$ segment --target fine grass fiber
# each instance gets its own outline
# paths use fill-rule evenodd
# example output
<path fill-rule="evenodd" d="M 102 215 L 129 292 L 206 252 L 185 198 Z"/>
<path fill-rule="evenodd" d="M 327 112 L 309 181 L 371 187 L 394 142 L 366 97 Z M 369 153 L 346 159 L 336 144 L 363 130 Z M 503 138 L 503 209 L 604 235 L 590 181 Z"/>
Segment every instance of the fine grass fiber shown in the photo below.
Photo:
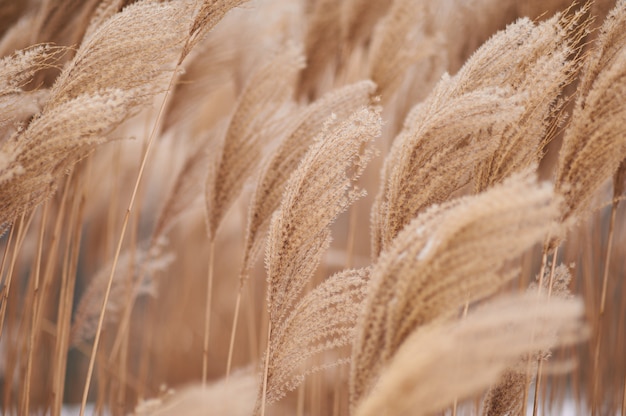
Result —
<path fill-rule="evenodd" d="M 626 0 L 468 0 L 0 0 L 0 409 L 6 415 L 86 413 L 121 415 L 467 415 L 501 416 L 558 415 L 566 404 L 582 414 L 626 416 L 626 225 L 623 199 L 626 186 Z"/>

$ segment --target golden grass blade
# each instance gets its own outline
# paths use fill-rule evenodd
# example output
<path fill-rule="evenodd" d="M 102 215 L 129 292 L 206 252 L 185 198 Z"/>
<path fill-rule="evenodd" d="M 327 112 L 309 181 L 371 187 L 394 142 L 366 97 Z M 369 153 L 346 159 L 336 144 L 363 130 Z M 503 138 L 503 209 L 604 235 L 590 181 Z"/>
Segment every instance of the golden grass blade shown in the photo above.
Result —
<path fill-rule="evenodd" d="M 66 48 L 46 44 L 42 44 L 13 52 L 13 54 L 0 59 L 0 93 L 3 98 L 7 94 L 20 90 L 31 81 L 37 72 L 43 69 L 54 67 L 59 58 L 66 52 Z"/>
<path fill-rule="evenodd" d="M 482 415 L 487 416 L 523 415 L 525 393 L 529 380 L 524 371 L 506 370 L 499 378 L 495 386 L 491 387 L 487 393 L 484 400 L 484 409 Z"/>

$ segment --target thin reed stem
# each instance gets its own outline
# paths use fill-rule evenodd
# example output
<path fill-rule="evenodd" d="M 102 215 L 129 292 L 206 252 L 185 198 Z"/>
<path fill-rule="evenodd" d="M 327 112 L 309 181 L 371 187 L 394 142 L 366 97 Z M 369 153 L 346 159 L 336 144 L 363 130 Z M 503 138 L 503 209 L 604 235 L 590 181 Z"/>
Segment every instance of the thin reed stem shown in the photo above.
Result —
<path fill-rule="evenodd" d="M 139 275 L 134 284 L 130 283 L 126 283 L 133 286 L 127 288 L 128 296 L 125 303 L 120 324 L 118 327 L 114 341 L 108 360 L 109 365 L 112 365 L 118 354 L 123 341 L 129 336 L 127 334 L 130 329 L 130 321 L 135 304 L 135 298 L 134 294 L 138 292 L 145 276 L 144 275 L 144 269 L 140 267 Z M 134 226 L 132 232 L 131 245 L 133 252 L 131 257 L 136 258 L 137 236 L 140 219 L 138 218 L 141 211 L 141 207 L 137 207 L 134 222 Z"/>
<path fill-rule="evenodd" d="M 231 328 L 231 332 L 227 360 L 226 373 L 225 377 L 228 381 L 231 372 L 235 341 L 238 324 L 239 315 L 241 307 L 241 301 L 243 288 L 247 281 L 248 277 L 248 270 L 246 270 L 246 266 L 244 263 L 244 269 L 240 272 L 238 289 L 237 294 L 235 305 L 233 320 Z M 241 214 L 241 218 L 245 218 L 245 211 Z M 245 235 L 244 240 L 245 242 Z"/>
<path fill-rule="evenodd" d="M 150 360 L 149 361 L 150 354 L 144 352 L 141 356 L 138 373 L 138 385 L 137 396 L 139 403 L 149 394 L 148 381 L 149 366 Z M 144 330 L 142 333 L 142 351 L 149 351 L 149 347 L 152 343 L 154 336 L 154 319 L 150 319 L 155 316 L 156 311 L 153 299 L 148 300 L 146 316 L 149 318 L 145 319 Z"/>
<path fill-rule="evenodd" d="M 610 266 L 610 260 L 613 243 L 616 215 L 618 203 L 614 202 L 611 207 L 609 227 L 603 272 L 602 283 L 601 298 L 599 308 L 599 313 L 597 318 L 598 330 L 596 341 L 594 348 L 594 355 L 592 381 L 592 391 L 591 406 L 592 416 L 594 416 L 598 413 L 599 377 L 599 359 L 603 333 L 602 330 L 602 321 L 605 311 L 608 281 L 608 277 Z"/>
<path fill-rule="evenodd" d="M 238 324 L 238 320 L 241 304 L 241 299 L 242 295 L 243 285 L 239 285 L 236 300 L 233 320 L 230 339 L 229 346 L 227 362 L 226 373 L 226 379 L 228 380 L 230 374 L 232 363 L 234 347 L 236 332 Z"/>
<path fill-rule="evenodd" d="M 358 214 L 356 206 L 351 206 L 349 213 L 349 227 L 347 239 L 346 250 L 346 261 L 345 268 L 348 269 L 352 268 L 354 263 L 354 253 Z"/>
<path fill-rule="evenodd" d="M 619 203 L 615 202 L 612 204 L 610 217 L 609 230 L 607 240 L 607 247 L 605 256 L 605 260 L 603 273 L 602 286 L 601 299 L 599 311 L 600 316 L 600 320 L 605 311 L 606 300 L 608 281 L 609 268 L 610 264 L 610 260 L 614 237 L 616 215 L 617 211 L 618 204 Z"/>
<path fill-rule="evenodd" d="M 261 405 L 260 416 L 265 416 L 266 399 L 267 389 L 268 376 L 269 366 L 269 359 L 270 347 L 271 335 L 272 323 L 270 318 L 268 325 L 267 337 L 266 346 L 266 350 L 264 364 L 263 383 L 262 392 Z"/>
<path fill-rule="evenodd" d="M 206 296 L 205 313 L 204 328 L 203 351 L 202 383 L 202 387 L 206 387 L 208 366 L 210 331 L 210 326 L 212 303 L 213 277 L 214 271 L 215 240 L 212 239 L 210 243 L 209 251 L 208 275 Z"/>
<path fill-rule="evenodd" d="M 0 308 L 0 339 L 2 339 L 4 324 L 10 289 L 11 288 L 12 278 L 16 263 L 27 231 L 33 218 L 33 214 L 32 212 L 26 220 L 26 214 L 25 212 L 21 214 L 15 243 L 6 279 L 2 294 L 2 304 Z"/>
<path fill-rule="evenodd" d="M 159 110 L 157 118 L 155 122 L 146 147 L 135 183 L 129 204 L 124 216 L 121 233 L 116 249 L 112 267 L 109 277 L 102 305 L 90 360 L 80 408 L 80 416 L 84 415 L 91 380 L 95 363 L 95 359 L 98 347 L 106 310 L 106 306 L 110 295 L 113 279 L 123 244 L 126 231 L 135 202 L 139 187 L 153 143 L 160 125 L 160 121 L 163 116 L 167 101 L 172 89 L 178 68 L 178 65 L 171 77 Z"/>
<path fill-rule="evenodd" d="M 29 402 L 32 371 L 32 365 L 34 353 L 36 336 L 38 329 L 36 325 L 38 312 L 41 303 L 40 280 L 43 251 L 43 240 L 47 223 L 48 207 L 47 201 L 43 207 L 37 247 L 37 253 L 35 261 L 35 270 L 33 292 L 33 310 L 29 340 L 28 354 L 25 381 L 23 393 L 23 402 L 22 411 L 24 415 L 29 415 Z"/>
<path fill-rule="evenodd" d="M 3 254 L 2 260 L 0 264 L 0 282 L 3 275 L 4 276 L 5 267 L 7 258 L 8 258 L 8 254 L 11 247 L 12 239 L 13 241 L 14 231 L 15 227 L 11 226 L 10 229 L 9 235 L 6 242 Z"/>
<path fill-rule="evenodd" d="M 123 341 L 128 337 L 127 334 L 130 329 L 130 321 L 135 303 L 135 297 L 133 294 L 138 292 L 143 281 L 144 277 L 144 269 L 140 268 L 139 276 L 132 286 L 127 289 L 128 296 L 124 305 L 123 313 L 116 334 L 114 341 L 108 360 L 109 365 L 112 365 L 118 354 Z M 137 236 L 138 228 L 140 220 L 139 215 L 141 211 L 141 207 L 138 207 L 136 211 L 131 241 L 132 241 L 131 246 L 133 250 L 133 258 L 136 258 Z M 126 283 L 130 285 L 132 283 Z"/>
<path fill-rule="evenodd" d="M 304 416 L 305 395 L 307 383 L 303 382 L 302 384 L 298 386 L 297 395 L 296 412 L 296 416 Z"/>
<path fill-rule="evenodd" d="M 253 366 L 257 367 L 259 356 L 259 341 L 257 333 L 256 317 L 255 312 L 255 298 L 250 284 L 245 287 L 246 294 L 247 328 L 248 328 L 249 348 L 250 361 Z M 262 317 L 267 313 L 266 309 L 263 309 Z M 260 322 L 264 322 L 263 317 Z"/>
<path fill-rule="evenodd" d="M 626 415 L 626 377 L 625 375 L 624 383 L 624 387 L 622 399 L 622 405 L 621 414 L 622 416 Z"/>
<path fill-rule="evenodd" d="M 522 406 L 522 410 L 521 414 L 526 416 L 527 410 L 527 406 L 529 395 L 529 390 L 531 367 L 531 362 L 532 358 L 529 358 L 527 363 L 526 374 L 526 379 L 524 389 L 524 394 Z M 547 257 L 548 255 L 546 245 L 544 244 L 540 269 L 539 275 L 538 294 L 541 294 L 545 269 L 547 265 Z M 536 397 L 536 391 L 535 394 Z"/>
<path fill-rule="evenodd" d="M 69 337 L 78 263 L 81 244 L 82 226 L 87 188 L 87 181 L 82 178 L 91 176 L 87 174 L 76 177 L 72 187 L 76 194 L 72 205 L 69 218 L 71 222 L 68 227 L 67 259 L 63 274 L 61 293 L 59 300 L 55 354 L 56 369 L 54 376 L 54 383 L 55 389 L 53 415 L 56 416 L 61 414 L 64 392 L 67 361 L 67 355 L 69 347 Z M 90 159 L 88 159 L 88 172 L 91 166 Z M 81 192 L 76 192 L 79 188 Z"/>
<path fill-rule="evenodd" d="M 9 291 L 8 287 L 11 283 L 11 271 L 7 276 L 7 283 L 5 283 L 2 289 L 2 304 L 0 307 L 0 339 L 2 339 L 2 330 L 4 327 L 4 316 L 6 312 L 7 304 L 9 297 Z M 2 257 L 2 265 L 1 269 L 4 275 L 4 265 L 9 254 L 9 250 L 13 241 L 13 237 L 15 230 L 15 224 L 13 224 L 7 240 L 7 244 L 4 250 L 4 254 Z M 2 278 L 2 274 L 0 274 L 0 278 Z"/>
<path fill-rule="evenodd" d="M 338 372 L 337 377 L 335 380 L 333 399 L 333 416 L 338 416 L 340 411 L 340 402 L 342 382 L 342 367 L 338 367 L 337 372 Z"/>
<path fill-rule="evenodd" d="M 536 376 L 536 383 L 534 395 L 533 406 L 533 416 L 537 416 L 538 410 L 538 404 L 541 386 L 543 364 L 543 360 L 540 358 L 538 358 L 538 364 Z M 558 247 L 553 254 L 548 286 L 548 300 L 550 299 L 552 292 L 553 281 L 556 267 L 557 253 L 558 255 Z M 537 293 L 541 293 L 541 285 L 543 282 L 540 276 L 540 285 Z M 547 259 L 547 254 L 544 249 L 544 255 Z M 545 267 L 542 268 L 545 270 Z"/>

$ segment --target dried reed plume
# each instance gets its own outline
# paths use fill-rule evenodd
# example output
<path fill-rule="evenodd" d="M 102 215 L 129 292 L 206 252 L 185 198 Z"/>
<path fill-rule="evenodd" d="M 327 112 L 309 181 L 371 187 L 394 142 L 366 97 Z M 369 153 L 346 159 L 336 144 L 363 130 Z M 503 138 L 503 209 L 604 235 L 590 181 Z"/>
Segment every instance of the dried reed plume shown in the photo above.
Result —
<path fill-rule="evenodd" d="M 535 412 L 554 413 L 561 404 L 574 402 L 580 414 L 626 414 L 625 300 L 623 203 L 626 173 L 626 0 L 571 1 L 425 0 L 0 0 L 0 413 L 62 415 L 72 403 L 80 403 L 82 413 L 182 415 L 208 411 L 220 414 L 371 415 L 438 414 L 522 415 L 531 401 Z M 583 302 L 590 331 L 581 323 Z M 571 346 L 591 334 L 589 345 Z"/>
<path fill-rule="evenodd" d="M 153 274 L 163 271 L 173 260 L 172 253 L 163 253 L 161 247 L 153 247 L 152 251 L 140 250 L 125 252 L 119 260 L 116 268 L 110 296 L 111 301 L 106 304 L 105 325 L 117 322 L 123 313 L 124 303 L 130 298 L 134 299 L 142 294 L 154 295 L 156 290 L 153 279 Z M 86 344 L 92 340 L 96 333 L 104 296 L 108 283 L 112 265 L 107 263 L 93 278 L 88 287 L 82 295 L 76 310 L 71 330 L 70 341 L 72 345 Z"/>
<path fill-rule="evenodd" d="M 66 49 L 49 45 L 40 45 L 17 51 L 11 55 L 0 59 L 0 108 L 2 112 L 0 116 L 0 137 L 4 140 L 8 131 L 7 126 L 17 121 L 21 121 L 39 111 L 41 106 L 47 97 L 47 90 L 38 90 L 30 91 L 25 89 L 39 71 L 54 66 Z"/>
<path fill-rule="evenodd" d="M 498 136 L 518 119 L 522 111 L 520 97 L 510 95 L 510 90 L 486 89 L 468 93 L 453 99 L 446 98 L 445 91 L 453 81 L 445 76 L 427 101 L 417 106 L 406 119 L 404 129 L 395 140 L 386 159 L 381 187 L 372 214 L 373 255 L 377 256 L 389 245 L 396 236 L 417 214 L 428 206 L 448 200 L 453 193 L 459 190 L 471 180 L 470 171 L 496 149 Z"/>
<path fill-rule="evenodd" d="M 581 217 L 589 207 L 590 202 L 595 193 L 604 182 L 615 174 L 620 164 L 626 157 L 626 125 L 623 121 L 626 116 L 626 105 L 623 98 L 626 93 L 626 34 L 623 29 L 626 24 L 626 1 L 619 0 L 615 8 L 610 12 L 601 28 L 594 50 L 586 61 L 581 82 L 578 88 L 578 95 L 571 119 L 565 133 L 559 157 L 556 178 L 556 192 L 564 196 L 565 204 L 562 215 L 564 220 Z"/>
<path fill-rule="evenodd" d="M 527 172 L 515 176 L 483 193 L 451 201 L 431 208 L 409 223 L 383 252 L 374 266 L 367 300 L 360 316 L 354 345 L 350 383 L 351 403 L 355 405 L 367 395 L 384 367 L 411 333 L 430 322 L 454 316 L 465 303 L 480 299 L 494 292 L 515 275 L 504 268 L 507 262 L 515 259 L 534 244 L 541 241 L 550 230 L 557 213 L 557 204 L 553 198 L 553 191 L 549 185 L 536 185 L 534 176 Z M 510 235 L 516 235 L 515 239 L 509 239 Z"/>
<path fill-rule="evenodd" d="M 256 390 L 256 377 L 249 372 L 242 371 L 226 380 L 219 380 L 208 386 L 194 385 L 184 387 L 179 391 L 167 392 L 164 398 L 153 399 L 140 403 L 133 413 L 137 416 L 175 416 L 179 415 L 194 416 L 204 415 L 207 408 L 216 414 L 232 416 L 249 416 L 253 409 Z"/>
<path fill-rule="evenodd" d="M 549 141 L 553 138 L 564 119 L 563 108 L 567 100 L 563 92 L 576 76 L 582 62 L 581 55 L 582 38 L 586 35 L 590 23 L 587 5 L 571 14 L 557 15 L 532 27 L 521 45 L 517 43 L 518 50 L 510 57 L 508 65 L 513 65 L 516 71 L 511 71 L 503 81 L 524 96 L 524 111 L 516 122 L 502 134 L 498 149 L 492 153 L 490 157 L 478 166 L 475 180 L 477 190 L 481 191 L 520 170 L 539 162 Z"/>
<path fill-rule="evenodd" d="M 5 224 L 25 210 L 32 208 L 50 196 L 55 188 L 55 179 L 88 153 L 97 144 L 107 140 L 106 134 L 134 114 L 156 94 L 162 90 L 164 81 L 174 68 L 173 63 L 184 39 L 186 9 L 172 4 L 143 1 L 129 6 L 103 23 L 90 38 L 84 40 L 73 59 L 62 71 L 51 90 L 44 108 L 27 126 L 2 143 L 3 162 L 0 175 L 2 202 L 0 209 L 0 224 Z"/>
<path fill-rule="evenodd" d="M 207 179 L 206 196 L 209 239 L 214 240 L 220 223 L 228 209 L 252 174 L 257 169 L 263 154 L 263 149 L 269 140 L 268 135 L 274 133 L 269 122 L 277 116 L 279 109 L 286 104 L 291 97 L 297 73 L 303 67 L 303 59 L 298 49 L 292 45 L 276 55 L 271 61 L 253 74 L 239 99 L 220 148 L 216 154 Z"/>
<path fill-rule="evenodd" d="M 532 380 L 528 373 L 536 371 L 537 361 L 550 355 L 550 351 L 537 349 L 529 351 L 502 374 L 497 382 L 487 392 L 484 399 L 483 412 L 484 416 L 499 416 L 523 414 L 524 402 L 529 385 Z M 544 293 L 549 293 L 551 297 L 566 300 L 574 298 L 569 289 L 572 277 L 569 269 L 564 263 L 555 267 L 552 283 L 549 278 L 551 267 L 546 270 L 546 274 L 543 279 Z M 532 283 L 526 292 L 530 295 L 537 293 L 536 283 Z"/>
<path fill-rule="evenodd" d="M 266 401 L 271 402 L 280 397 L 285 387 L 293 388 L 291 382 L 286 386 L 275 386 L 279 391 L 270 391 L 267 387 L 276 385 L 272 380 L 284 370 L 271 361 L 272 353 L 277 347 L 273 345 L 274 330 L 282 331 L 306 286 L 320 262 L 322 255 L 330 243 L 330 224 L 357 199 L 363 195 L 363 191 L 353 186 L 373 154 L 372 141 L 380 135 L 381 122 L 378 110 L 363 108 L 338 125 L 326 125 L 289 179 L 279 210 L 272 216 L 265 259 L 268 278 L 268 291 L 267 302 L 269 314 L 268 345 L 266 353 L 263 389 L 259 399 L 262 412 Z"/>
<path fill-rule="evenodd" d="M 357 199 L 364 195 L 364 191 L 354 186 L 373 154 L 372 141 L 380 135 L 381 121 L 377 110 L 366 108 L 355 113 L 345 121 L 336 126 L 326 125 L 287 182 L 279 210 L 274 213 L 270 227 L 265 261 L 268 277 L 268 308 L 271 322 L 276 324 L 283 322 L 317 267 L 323 254 L 330 242 L 330 224 Z"/>
<path fill-rule="evenodd" d="M 501 298 L 469 314 L 463 321 L 445 324 L 433 322 L 413 333 L 393 356 L 389 365 L 383 372 L 375 388 L 357 409 L 356 415 L 363 416 L 386 414 L 400 415 L 405 414 L 426 415 L 443 410 L 457 398 L 471 397 L 487 387 L 513 362 L 521 355 L 540 349 L 548 349 L 557 345 L 570 345 L 580 341 L 584 336 L 582 320 L 583 308 L 578 300 L 548 300 L 534 296 L 521 297 Z"/>
<path fill-rule="evenodd" d="M 294 390 L 309 374 L 333 366 L 349 362 L 349 356 L 326 358 L 324 364 L 312 367 L 309 361 L 317 356 L 321 357 L 330 350 L 348 345 L 352 342 L 354 329 L 362 301 L 366 295 L 366 288 L 369 275 L 369 269 L 346 270 L 330 277 L 301 299 L 286 318 L 277 325 L 272 327 L 272 337 L 270 345 L 268 379 L 266 398 L 268 403 L 276 402 L 285 396 L 286 392 Z"/>
<path fill-rule="evenodd" d="M 437 48 L 441 46 L 441 40 L 432 25 L 432 19 L 437 5 L 422 1 L 398 0 L 391 2 L 389 10 L 375 34 L 372 42 L 370 56 L 370 71 L 372 80 L 377 84 L 383 100 L 388 100 L 401 83 L 403 77 L 409 67 L 420 59 L 425 59 L 437 53 Z"/>
<path fill-rule="evenodd" d="M 363 81 L 356 84 L 344 87 L 328 93 L 305 108 L 297 118 L 294 128 L 280 144 L 268 160 L 262 167 L 251 202 L 246 232 L 246 242 L 243 261 L 244 275 L 251 269 L 262 248 L 263 240 L 269 226 L 272 214 L 279 207 L 281 198 L 290 175 L 298 166 L 317 135 L 321 131 L 325 123 L 337 124 L 345 120 L 355 111 L 369 104 L 375 88 L 374 84 L 369 81 Z"/>

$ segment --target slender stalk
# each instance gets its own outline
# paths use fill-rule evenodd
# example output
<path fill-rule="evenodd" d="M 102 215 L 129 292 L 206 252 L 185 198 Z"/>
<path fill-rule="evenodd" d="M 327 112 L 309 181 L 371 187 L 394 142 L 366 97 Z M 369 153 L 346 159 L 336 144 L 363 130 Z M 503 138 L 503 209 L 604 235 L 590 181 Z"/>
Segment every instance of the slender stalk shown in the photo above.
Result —
<path fill-rule="evenodd" d="M 23 394 L 23 404 L 22 411 L 25 415 L 29 414 L 30 380 L 31 382 L 33 356 L 34 351 L 36 335 L 38 331 L 37 325 L 37 316 L 41 301 L 40 283 L 41 267 L 43 252 L 43 242 L 47 223 L 48 207 L 47 201 L 43 206 L 39 236 L 37 246 L 37 253 L 35 263 L 33 295 L 33 310 L 29 342 L 27 364 Z"/>
<path fill-rule="evenodd" d="M 624 387 L 622 399 L 622 404 L 621 415 L 624 416 L 626 415 L 626 376 L 624 382 Z"/>
<path fill-rule="evenodd" d="M 226 372 L 226 380 L 228 380 L 230 373 L 232 365 L 232 361 L 234 349 L 235 338 L 237 327 L 239 314 L 241 305 L 241 301 L 243 286 L 241 283 L 238 288 L 235 307 L 230 340 L 228 354 Z"/>
<path fill-rule="evenodd" d="M 350 206 L 348 237 L 346 247 L 346 269 L 352 268 L 354 261 L 354 252 L 355 240 L 357 225 L 358 212 L 356 206 Z"/>
<path fill-rule="evenodd" d="M 270 319 L 268 323 L 267 339 L 266 346 L 266 351 L 265 356 L 264 367 L 263 384 L 262 391 L 261 406 L 260 415 L 265 416 L 266 398 L 267 390 L 267 386 L 269 366 L 269 355 L 271 335 L 272 324 Z"/>
<path fill-rule="evenodd" d="M 529 390 L 531 367 L 531 362 L 532 358 L 529 358 L 527 363 L 526 374 L 526 380 L 524 390 L 524 395 L 522 405 L 522 410 L 521 414 L 526 416 L 527 410 L 527 406 L 529 395 Z M 544 245 L 539 275 L 538 294 L 540 294 L 542 290 L 543 282 L 545 271 L 547 264 L 547 250 Z"/>
<path fill-rule="evenodd" d="M 254 367 L 258 364 L 259 354 L 259 341 L 257 331 L 255 308 L 256 300 L 253 293 L 252 284 L 248 284 L 245 288 L 246 302 L 246 307 L 247 317 L 246 317 L 248 333 L 250 361 Z M 261 322 L 265 322 L 265 316 L 267 312 L 263 307 Z M 265 327 L 262 323 L 259 327 Z"/>
<path fill-rule="evenodd" d="M 242 292 L 249 276 L 248 275 L 247 265 L 244 264 L 239 276 L 239 280 L 232 325 L 227 359 L 226 374 L 225 378 L 228 380 L 231 372 L 235 341 L 238 324 L 238 321 L 241 305 Z M 241 215 L 242 221 L 245 221 L 246 216 L 246 212 L 244 209 Z M 245 234 L 244 232 L 243 240 L 245 245 Z"/>
<path fill-rule="evenodd" d="M 119 362 L 119 369 L 120 379 L 118 383 L 117 400 L 117 407 L 120 414 L 124 414 L 124 407 L 126 399 L 126 386 L 128 375 L 127 366 L 128 368 L 128 356 L 129 336 L 129 332 L 125 331 L 124 333 L 122 350 L 121 350 Z"/>
<path fill-rule="evenodd" d="M 6 314 L 8 306 L 11 283 L 13 274 L 15 274 L 15 266 L 23 243 L 31 222 L 34 216 L 31 211 L 27 219 L 25 217 L 26 213 L 21 214 L 18 226 L 16 220 L 13 225 L 12 229 L 17 227 L 17 234 L 7 274 L 5 286 L 2 292 L 2 316 L 0 324 L 0 336 L 4 327 L 5 318 L 12 323 L 17 321 L 18 333 L 17 337 L 12 341 L 7 342 L 7 357 L 5 361 L 7 367 L 4 373 L 5 385 L 9 387 L 4 389 L 4 402 L 3 404 L 5 409 L 12 409 L 13 405 L 11 404 L 13 379 L 16 369 L 20 369 L 19 373 L 21 376 L 23 369 L 23 362 L 18 358 L 27 356 L 27 343 L 21 341 L 26 339 L 26 334 L 28 330 L 26 322 L 28 318 L 21 319 L 16 316 L 16 297 L 14 296 L 8 318 Z M 24 405 L 21 401 L 17 406 Z M 24 398 L 18 395 L 18 399 Z"/>
<path fill-rule="evenodd" d="M 203 351 L 202 386 L 206 387 L 207 378 L 209 349 L 210 330 L 210 326 L 212 303 L 213 277 L 214 271 L 215 240 L 212 239 L 210 243 L 209 252 L 208 278 L 207 283 L 206 303 L 205 312 L 204 330 Z"/>
<path fill-rule="evenodd" d="M 9 235 L 6 242 L 3 254 L 2 260 L 0 264 L 0 280 L 4 273 L 6 262 L 13 238 L 14 232 L 15 227 L 11 226 L 10 229 Z"/>
<path fill-rule="evenodd" d="M 56 365 L 55 380 L 55 405 L 53 409 L 53 415 L 60 415 L 61 413 L 64 392 L 67 358 L 73 301 L 75 288 L 78 262 L 81 244 L 83 215 L 87 190 L 87 181 L 82 180 L 80 195 L 75 199 L 70 216 L 71 223 L 69 227 L 68 262 L 64 272 L 62 294 L 59 300 L 59 309 L 57 329 L 56 357 L 55 361 Z M 75 189 L 77 189 L 79 182 L 76 180 Z M 87 168 L 91 167 L 90 161 Z"/>
<path fill-rule="evenodd" d="M 558 249 L 557 248 L 553 254 L 550 273 L 549 277 L 548 290 L 548 300 L 551 297 L 553 288 L 553 283 L 555 275 L 556 266 Z"/>
<path fill-rule="evenodd" d="M 33 218 L 32 212 L 26 220 L 26 213 L 22 213 L 17 232 L 16 242 L 14 246 L 10 263 L 6 279 L 6 282 L 2 292 L 2 304 L 0 308 L 0 340 L 2 337 L 6 312 L 8 302 L 8 298 L 12 281 L 12 278 L 19 254 L 27 231 Z"/>
<path fill-rule="evenodd" d="M 122 315 L 111 350 L 108 360 L 110 366 L 116 359 L 124 341 L 127 337 L 127 334 L 130 327 L 130 320 L 135 303 L 135 300 L 133 294 L 136 293 L 140 286 L 143 279 L 143 273 L 140 273 L 140 275 L 136 282 L 128 289 L 129 297 L 125 304 Z"/>
<path fill-rule="evenodd" d="M 165 96 L 162 102 L 145 150 L 129 204 L 124 216 L 121 233 L 116 249 L 112 267 L 109 277 L 99 319 L 92 351 L 89 363 L 88 371 L 80 408 L 80 416 L 84 415 L 89 390 L 99 343 L 107 305 L 111 290 L 113 279 L 123 244 L 126 231 L 135 202 L 141 180 L 147 164 L 148 158 L 163 116 L 167 102 L 173 86 L 176 74 L 178 70 L 178 65 L 172 75 L 168 86 L 165 92 Z"/>
<path fill-rule="evenodd" d="M 537 416 L 538 408 L 538 403 L 541 385 L 543 361 L 539 357 L 538 361 L 538 365 L 536 377 L 536 385 L 534 394 L 533 407 L 533 416 Z M 551 267 L 548 286 L 548 300 L 550 299 L 552 292 L 552 288 L 556 265 L 558 249 L 555 249 L 555 252 L 553 254 Z M 541 283 L 538 292 L 541 293 Z M 547 256 L 546 252 L 543 256 Z M 542 280 L 540 277 L 540 283 L 541 281 Z"/>
<path fill-rule="evenodd" d="M 7 281 L 2 289 L 1 294 L 1 299 L 2 303 L 0 311 L 0 338 L 1 340 L 2 331 L 8 298 L 8 290 L 10 285 L 12 270 L 12 264 L 11 266 L 6 279 Z M 10 246 L 13 239 L 15 228 L 15 224 L 12 224 L 11 228 L 4 254 L 1 268 L 4 273 L 4 267 L 5 261 L 7 257 Z M 18 248 L 16 247 L 14 251 Z M 0 279 L 2 276 L 0 274 Z"/>
<path fill-rule="evenodd" d="M 601 296 L 599 312 L 597 319 L 598 325 L 598 332 L 594 349 L 594 357 L 592 381 L 592 390 L 591 407 L 592 415 L 598 414 L 597 401 L 599 393 L 598 389 L 599 385 L 599 358 L 602 341 L 602 320 L 605 312 L 607 292 L 608 282 L 608 277 L 610 265 L 610 260 L 614 236 L 614 232 L 615 224 L 618 202 L 615 201 L 612 205 L 611 210 L 607 243 L 603 272 Z"/>
<path fill-rule="evenodd" d="M 542 260 L 539 275 L 538 290 L 538 294 L 541 294 L 543 289 L 543 285 L 545 270 L 547 266 L 547 258 L 548 254 L 546 249 L 544 249 L 542 256 Z"/>
<path fill-rule="evenodd" d="M 607 240 L 607 247 L 605 256 L 605 260 L 603 274 L 601 298 L 599 313 L 601 318 L 605 311 L 608 280 L 611 253 L 613 244 L 617 209 L 618 203 L 614 202 L 612 205 L 610 217 L 609 230 Z"/>
<path fill-rule="evenodd" d="M 146 316 L 149 318 L 145 319 L 144 329 L 142 332 L 142 351 L 148 351 L 154 336 L 154 319 L 155 311 L 153 299 L 149 299 L 148 302 Z M 146 391 L 149 390 L 148 385 L 148 373 L 150 361 L 150 353 L 143 353 L 139 364 L 138 377 L 138 392 L 137 390 L 138 401 L 141 402 L 146 396 Z"/>
<path fill-rule="evenodd" d="M 306 394 L 306 382 L 302 382 L 298 387 L 297 395 L 296 416 L 303 416 L 304 414 L 305 392 Z"/>
<path fill-rule="evenodd" d="M 137 280 L 133 283 L 131 282 L 127 282 L 127 290 L 128 296 L 125 302 L 121 319 L 117 329 L 113 345 L 108 360 L 109 365 L 112 365 L 116 358 L 123 343 L 129 336 L 131 315 L 134 309 L 136 298 L 134 294 L 138 292 L 143 282 L 145 275 L 144 269 L 140 267 Z M 134 218 L 133 227 L 131 235 L 132 259 L 136 258 L 137 237 L 139 224 L 140 221 L 139 216 L 141 210 L 140 206 L 135 210 L 136 214 Z M 141 203 L 141 198 L 138 203 Z"/>
<path fill-rule="evenodd" d="M 321 388 L 321 381 L 318 373 L 311 375 L 309 384 L 311 393 L 310 410 L 310 416 L 315 416 L 313 415 L 319 416 L 323 413 L 321 411 L 322 405 L 322 401 L 320 392 Z M 316 358 L 316 364 L 318 364 L 317 357 Z"/>
<path fill-rule="evenodd" d="M 333 416 L 338 416 L 340 411 L 340 402 L 342 382 L 342 368 L 341 366 L 337 368 L 337 376 L 335 380 L 333 400 Z"/>

